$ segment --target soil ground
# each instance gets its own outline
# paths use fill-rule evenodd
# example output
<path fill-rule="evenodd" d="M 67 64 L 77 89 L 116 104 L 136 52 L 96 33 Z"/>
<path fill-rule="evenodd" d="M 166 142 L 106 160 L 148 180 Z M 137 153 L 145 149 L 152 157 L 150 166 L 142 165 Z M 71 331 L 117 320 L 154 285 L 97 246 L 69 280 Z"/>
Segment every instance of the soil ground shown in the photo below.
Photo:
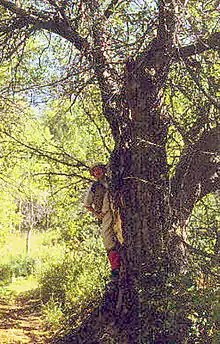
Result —
<path fill-rule="evenodd" d="M 45 332 L 43 330 L 43 317 L 40 311 L 40 301 L 34 295 L 32 296 L 24 294 L 13 298 L 0 298 L 0 344 L 27 344 L 32 343 L 43 344 L 48 343 Z"/>

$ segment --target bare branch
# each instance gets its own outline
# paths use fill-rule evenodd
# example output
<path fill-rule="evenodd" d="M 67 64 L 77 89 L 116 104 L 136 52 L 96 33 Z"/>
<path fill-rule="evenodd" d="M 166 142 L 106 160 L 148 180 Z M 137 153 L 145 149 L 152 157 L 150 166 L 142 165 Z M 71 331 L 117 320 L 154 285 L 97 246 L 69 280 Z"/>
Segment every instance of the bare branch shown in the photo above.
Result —
<path fill-rule="evenodd" d="M 76 173 L 72 173 L 56 172 L 37 172 L 32 174 L 34 176 L 62 176 L 70 178 L 71 177 L 75 177 L 79 178 L 79 179 L 84 181 L 84 180 L 88 182 L 93 182 L 94 180 L 90 178 L 88 178 L 82 175 Z"/>
<path fill-rule="evenodd" d="M 203 256 L 208 258 L 212 258 L 216 256 L 213 254 L 208 253 L 203 250 L 202 250 L 191 245 L 187 242 L 181 237 L 179 237 L 181 241 L 184 245 L 189 251 L 198 255 Z"/>
<path fill-rule="evenodd" d="M 84 110 L 86 114 L 94 125 L 95 126 L 102 141 L 103 145 L 109 154 L 110 152 L 111 154 L 111 151 L 106 142 L 105 138 L 102 133 L 101 129 L 96 122 L 93 117 L 92 114 L 87 111 L 86 110 L 84 106 Z"/>
<path fill-rule="evenodd" d="M 66 39 L 70 42 L 73 43 L 78 50 L 88 53 L 89 45 L 86 39 L 79 35 L 77 31 L 71 26 L 70 26 L 68 21 L 55 16 L 53 13 L 48 13 L 45 15 L 46 12 L 41 12 L 30 9 L 28 13 L 26 10 L 20 8 L 10 1 L 6 0 L 0 0 L 0 5 L 14 13 L 18 16 L 17 21 L 19 29 L 20 28 L 25 26 L 30 25 L 35 29 L 44 29 L 57 34 Z M 0 26 L 0 33 L 3 29 L 4 33 L 7 30 L 5 24 L 1 30 Z"/>
<path fill-rule="evenodd" d="M 174 49 L 172 53 L 173 55 L 173 62 L 177 62 L 181 60 L 194 55 L 198 55 L 206 51 L 211 50 L 220 51 L 220 32 L 216 32 L 212 34 L 207 38 L 202 38 L 201 36 L 200 40 L 192 44 Z M 141 57 L 145 59 L 145 62 L 146 66 L 156 62 L 155 61 L 156 55 L 151 53 L 154 53 L 158 50 L 158 46 L 161 50 L 162 48 L 163 47 L 159 44 L 160 40 L 156 39 L 152 42 L 150 49 L 143 53 L 142 53 Z M 161 22 L 161 29 L 157 32 L 161 32 L 158 37 L 164 37 L 163 31 L 162 28 L 163 26 Z"/>
<path fill-rule="evenodd" d="M 15 137 L 4 130 L 0 131 L 14 141 L 20 145 L 26 148 L 31 152 L 36 155 L 40 157 L 44 157 L 55 162 L 71 167 L 75 167 L 77 168 L 82 167 L 89 168 L 87 165 L 76 158 L 64 153 L 60 153 L 48 152 L 48 151 L 37 148 L 30 145 L 21 141 Z M 76 162 L 74 163 L 68 162 L 65 158 L 65 154 L 68 159 L 68 160 L 72 160 Z"/>

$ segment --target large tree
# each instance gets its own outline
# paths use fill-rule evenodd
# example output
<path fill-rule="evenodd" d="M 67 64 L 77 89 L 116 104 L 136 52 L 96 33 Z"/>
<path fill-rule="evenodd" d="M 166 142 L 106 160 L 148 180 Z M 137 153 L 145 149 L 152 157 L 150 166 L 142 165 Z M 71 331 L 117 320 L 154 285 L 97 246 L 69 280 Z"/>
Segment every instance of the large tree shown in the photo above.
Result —
<path fill-rule="evenodd" d="M 112 175 L 111 187 L 116 207 L 120 209 L 123 225 L 124 245 L 121 249 L 122 263 L 119 292 L 111 310 L 118 320 L 114 327 L 118 343 L 129 343 L 156 342 L 163 335 L 162 344 L 173 340 L 178 344 L 184 336 L 180 323 L 171 340 L 164 330 L 152 331 L 149 324 L 155 322 L 157 317 L 148 304 L 154 274 L 163 271 L 164 281 L 161 276 L 160 294 L 164 292 L 166 278 L 170 271 L 185 270 L 183 257 L 186 240 L 185 236 L 187 224 L 196 202 L 208 194 L 216 191 L 219 185 L 218 162 L 216 156 L 219 145 L 219 127 L 217 123 L 217 112 L 219 105 L 216 95 L 217 89 L 215 62 L 218 56 L 220 35 L 217 31 L 217 3 L 206 2 L 161 0 L 155 1 L 102 1 L 96 0 L 84 1 L 27 1 L 16 1 L 0 0 L 0 9 L 2 16 L 0 23 L 2 61 L 17 56 L 16 70 L 22 62 L 28 40 L 38 37 L 40 31 L 48 32 L 48 42 L 59 38 L 69 56 L 62 50 L 62 55 L 66 61 L 65 76 L 62 69 L 57 73 L 61 78 L 56 82 L 76 98 L 89 84 L 97 93 L 96 100 L 100 102 L 100 116 L 104 116 L 109 124 L 115 144 L 110 160 Z M 167 161 L 167 148 L 173 128 L 182 137 L 184 148 L 175 166 L 170 166 Z M 147 282 L 150 275 L 152 283 Z M 47 56 L 51 58 L 51 51 Z M 186 122 L 182 118 L 185 114 Z M 57 83 L 53 80 L 52 86 Z"/>

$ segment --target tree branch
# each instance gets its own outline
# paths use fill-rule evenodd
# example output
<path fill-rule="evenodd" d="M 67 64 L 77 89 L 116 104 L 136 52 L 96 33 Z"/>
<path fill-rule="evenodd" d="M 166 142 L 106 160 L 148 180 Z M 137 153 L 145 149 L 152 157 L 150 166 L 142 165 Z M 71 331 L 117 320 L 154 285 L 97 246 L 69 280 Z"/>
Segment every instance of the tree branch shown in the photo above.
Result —
<path fill-rule="evenodd" d="M 17 21 L 19 29 L 20 28 L 28 25 L 32 25 L 34 29 L 44 29 L 57 34 L 66 39 L 70 42 L 73 43 L 78 50 L 82 51 L 86 54 L 90 49 L 89 44 L 86 39 L 79 35 L 77 31 L 71 26 L 67 20 L 56 17 L 54 13 L 50 13 L 44 14 L 46 12 L 41 12 L 34 10 L 30 9 L 30 14 L 25 10 L 20 8 L 10 1 L 6 0 L 0 0 L 0 5 L 7 9 L 18 16 Z M 0 33 L 1 31 L 5 32 L 6 30 L 5 24 L 1 30 L 0 26 Z M 50 18 L 53 17 L 53 19 Z"/>
<path fill-rule="evenodd" d="M 51 14 L 52 13 L 47 13 L 47 15 L 43 14 L 47 12 L 43 11 L 45 12 L 39 12 L 32 8 L 30 8 L 30 13 L 32 14 L 27 13 L 27 11 L 18 6 L 12 2 L 8 0 L 0 0 L 0 5 L 1 5 L 6 9 L 7 9 L 11 12 L 18 15 L 20 17 L 25 17 L 31 19 L 36 19 L 36 17 L 39 18 L 46 20 Z"/>
<path fill-rule="evenodd" d="M 172 57 L 174 52 L 174 41 L 176 26 L 175 9 L 176 5 L 174 1 L 170 0 L 159 0 L 158 5 L 159 14 L 158 19 L 157 35 L 151 42 L 148 46 L 146 50 L 139 55 L 137 59 L 137 65 L 141 66 L 144 70 L 144 68 L 154 69 L 154 73 L 159 76 L 161 81 L 165 79 L 167 75 Z"/>
<path fill-rule="evenodd" d="M 220 52 L 220 32 L 216 32 L 212 34 L 207 38 L 200 38 L 200 40 L 194 43 L 187 46 L 180 47 L 174 50 L 173 53 L 173 62 L 177 62 L 181 60 L 191 56 L 200 54 L 210 49 L 215 50 Z M 147 66 L 155 62 L 153 59 L 155 59 L 155 56 L 152 56 L 152 51 L 155 52 L 158 48 L 158 39 L 154 39 L 152 42 L 152 47 L 148 50 L 145 52 L 141 54 L 141 59 L 145 58 L 145 62 L 146 66 Z M 161 22 L 161 27 L 160 32 L 162 33 L 158 36 L 163 36 L 162 24 Z M 160 48 L 161 50 L 161 45 Z"/>
<path fill-rule="evenodd" d="M 119 0 L 112 0 L 110 4 L 108 6 L 104 12 L 104 15 L 107 20 L 111 15 L 113 12 L 115 5 L 116 7 L 119 2 Z"/>
<path fill-rule="evenodd" d="M 104 147 L 107 151 L 109 153 L 111 153 L 111 151 L 106 142 L 105 138 L 102 133 L 101 129 L 96 122 L 93 117 L 93 115 L 86 110 L 84 105 L 83 103 L 84 109 L 84 110 L 86 114 L 91 121 L 94 125 L 96 128 L 100 137 Z"/>
<path fill-rule="evenodd" d="M 90 62 L 91 68 L 94 68 L 96 77 L 99 83 L 102 97 L 103 107 L 103 112 L 111 127 L 114 138 L 119 135 L 118 124 L 116 109 L 111 106 L 110 101 L 114 96 L 114 85 L 117 73 L 114 71 L 112 66 L 110 67 L 106 57 L 105 45 L 105 41 L 103 37 L 104 27 L 102 22 L 100 22 L 100 18 L 94 21 L 93 27 L 91 28 L 94 42 L 94 47 L 91 47 L 88 41 L 78 33 L 74 27 L 74 23 L 72 23 L 66 18 L 60 18 L 60 16 L 55 13 L 46 13 L 46 15 L 42 12 L 30 9 L 30 13 L 26 10 L 20 8 L 10 1 L 6 0 L 0 0 L 0 5 L 9 10 L 16 15 L 16 21 L 18 24 L 19 28 L 30 26 L 35 30 L 42 29 L 55 33 L 74 44 L 75 48 L 81 52 L 88 60 Z M 92 13 L 93 7 L 98 8 L 98 3 L 94 0 L 89 4 Z M 4 25 L 4 33 L 7 34 L 6 27 L 8 25 Z M 1 33 L 1 26 L 0 31 Z"/>
<path fill-rule="evenodd" d="M 220 144 L 220 125 L 215 128 L 204 133 L 198 141 L 194 145 L 187 148 L 183 154 L 177 166 L 175 174 L 171 181 L 171 189 L 172 199 L 171 203 L 175 214 L 180 222 L 182 222 L 183 225 L 190 215 L 193 208 L 196 202 L 209 193 L 214 192 L 220 188 L 220 176 L 219 171 L 220 165 L 218 156 Z"/>
<path fill-rule="evenodd" d="M 80 179 L 82 181 L 93 182 L 94 180 L 90 178 L 88 178 L 82 175 L 76 173 L 72 173 L 56 172 L 35 172 L 37 173 L 32 173 L 33 176 L 62 176 L 70 178 L 71 177 L 76 177 Z"/>
<path fill-rule="evenodd" d="M 216 32 L 212 34 L 207 38 L 202 38 L 197 42 L 194 43 L 187 46 L 182 47 L 176 50 L 174 54 L 174 60 L 177 61 L 183 58 L 189 57 L 193 55 L 200 54 L 210 49 L 219 50 L 220 48 L 220 32 Z"/>
<path fill-rule="evenodd" d="M 190 68 L 189 64 L 186 58 L 184 58 L 185 65 L 186 69 L 198 88 L 206 97 L 216 108 L 220 109 L 220 103 L 216 98 L 206 91 L 204 87 L 202 86 L 201 82 L 196 74 L 193 70 L 194 69 Z"/>
<path fill-rule="evenodd" d="M 110 65 L 105 46 L 106 46 L 105 28 L 103 22 L 97 13 L 99 12 L 99 2 L 95 0 L 89 1 L 89 9 L 93 18 L 93 23 L 91 27 L 91 33 L 93 40 L 93 44 L 94 48 L 92 52 L 94 70 L 99 84 L 102 101 L 102 105 L 103 113 L 105 117 L 109 123 L 111 128 L 112 134 L 115 139 L 119 137 L 119 126 L 117 109 L 114 105 L 115 94 L 114 90 L 115 86 L 117 87 L 117 74 L 112 65 Z"/>
<path fill-rule="evenodd" d="M 174 1 L 166 0 L 159 0 L 159 21 L 157 33 L 157 38 L 160 42 L 161 43 L 167 47 L 165 48 L 172 48 L 173 44 L 173 37 L 175 30 L 175 3 Z"/>
<path fill-rule="evenodd" d="M 56 153 L 47 151 L 40 148 L 37 148 L 30 145 L 21 141 L 15 137 L 4 130 L 1 130 L 1 132 L 23 147 L 27 148 L 28 150 L 37 156 L 46 158 L 57 163 L 61 164 L 66 166 L 80 168 L 78 167 L 83 167 L 88 169 L 87 165 L 76 158 L 64 153 Z M 73 160 L 71 161 L 75 161 L 75 163 L 72 163 L 67 161 L 68 160 Z M 65 158 L 65 157 L 68 157 L 66 161 Z"/>

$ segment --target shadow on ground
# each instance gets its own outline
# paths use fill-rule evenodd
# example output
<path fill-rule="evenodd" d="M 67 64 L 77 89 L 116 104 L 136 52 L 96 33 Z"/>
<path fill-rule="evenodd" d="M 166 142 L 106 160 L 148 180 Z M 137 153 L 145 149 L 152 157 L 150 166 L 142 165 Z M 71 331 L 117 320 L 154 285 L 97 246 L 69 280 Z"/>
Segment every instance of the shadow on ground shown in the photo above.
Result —
<path fill-rule="evenodd" d="M 23 344 L 36 343 L 43 344 L 47 343 L 47 339 L 43 331 L 43 319 L 42 315 L 40 311 L 40 305 L 39 290 L 32 290 L 19 295 L 17 298 L 0 298 L 0 344 Z"/>

